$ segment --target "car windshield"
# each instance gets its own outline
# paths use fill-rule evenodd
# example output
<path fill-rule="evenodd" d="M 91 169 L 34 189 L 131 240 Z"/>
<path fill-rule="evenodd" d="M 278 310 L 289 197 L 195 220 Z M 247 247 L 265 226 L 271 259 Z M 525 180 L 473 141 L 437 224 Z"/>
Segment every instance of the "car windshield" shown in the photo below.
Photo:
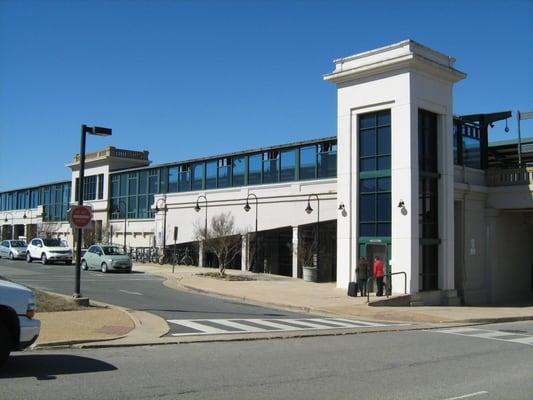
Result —
<path fill-rule="evenodd" d="M 102 246 L 102 249 L 105 255 L 123 255 L 125 254 L 123 250 L 119 247 L 113 246 Z"/>
<path fill-rule="evenodd" d="M 62 243 L 60 239 L 43 239 L 43 242 L 45 246 L 52 247 L 62 247 Z"/>
<path fill-rule="evenodd" d="M 16 240 L 15 241 L 11 241 L 11 247 L 27 247 L 27 245 L 24 241 Z"/>

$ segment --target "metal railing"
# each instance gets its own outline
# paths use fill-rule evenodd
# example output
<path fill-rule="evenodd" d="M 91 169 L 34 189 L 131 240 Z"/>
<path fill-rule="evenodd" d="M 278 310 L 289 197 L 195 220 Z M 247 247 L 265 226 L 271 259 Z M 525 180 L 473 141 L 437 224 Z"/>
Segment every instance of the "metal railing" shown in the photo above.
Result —
<path fill-rule="evenodd" d="M 401 272 L 390 273 L 388 274 L 384 274 L 383 278 L 387 277 L 389 282 L 390 282 L 390 277 L 394 275 L 400 275 L 400 274 L 404 276 L 404 294 L 407 294 L 407 276 L 406 272 L 401 271 Z M 373 281 L 376 282 L 376 278 L 377 277 L 373 276 L 368 278 L 367 283 L 367 304 L 370 300 L 370 297 L 369 284 L 371 280 L 375 280 Z M 385 289 L 387 299 L 390 295 L 390 285 L 387 285 Z"/>
<path fill-rule="evenodd" d="M 501 186 L 520 185 L 524 185 L 533 184 L 533 167 L 522 167 L 524 168 L 501 169 L 497 169 L 487 170 L 486 175 L 486 180 L 487 186 Z"/>

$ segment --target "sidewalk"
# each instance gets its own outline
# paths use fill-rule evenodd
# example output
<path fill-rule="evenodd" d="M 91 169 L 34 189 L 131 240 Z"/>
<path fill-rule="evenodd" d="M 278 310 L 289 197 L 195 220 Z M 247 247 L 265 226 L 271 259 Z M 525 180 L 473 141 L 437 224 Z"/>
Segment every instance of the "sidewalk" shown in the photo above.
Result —
<path fill-rule="evenodd" d="M 411 324 L 406 329 L 420 329 L 444 325 L 448 326 L 465 324 L 533 320 L 533 306 L 509 307 L 371 307 L 366 304 L 366 297 L 348 297 L 345 290 L 337 289 L 334 283 L 307 283 L 300 279 L 271 275 L 257 274 L 235 270 L 227 270 L 228 274 L 248 277 L 253 280 L 228 281 L 197 275 L 217 271 L 211 268 L 176 266 L 174 274 L 170 265 L 136 264 L 134 270 L 166 277 L 165 285 L 174 289 L 189 290 L 235 299 L 247 303 L 303 312 L 354 319 L 392 321 Z M 41 336 L 34 347 L 38 348 L 62 345 L 74 345 L 78 347 L 130 346 L 136 345 L 218 340 L 235 340 L 239 337 L 228 339 L 204 337 L 184 337 L 180 339 L 169 337 L 163 337 L 168 331 L 168 326 L 165 320 L 153 314 L 113 306 L 106 308 L 92 308 L 82 311 L 46 313 L 38 313 L 36 317 L 42 320 Z"/>
<path fill-rule="evenodd" d="M 375 320 L 383 320 L 416 323 L 473 323 L 498 322 L 522 320 L 533 320 L 533 305 L 518 307 L 470 307 L 466 306 L 454 307 L 425 306 L 419 307 L 369 307 L 366 303 L 366 297 L 348 297 L 345 290 L 336 288 L 335 283 L 311 283 L 288 277 L 258 274 L 236 270 L 226 270 L 227 274 L 255 277 L 258 280 L 238 281 L 229 281 L 199 276 L 198 274 L 217 271 L 215 269 L 183 266 L 176 266 L 174 275 L 171 266 L 166 265 L 162 266 L 154 264 L 137 264 L 135 270 L 161 275 L 167 278 L 165 285 L 176 288 L 180 286 L 188 289 L 237 299 L 248 303 L 271 306 L 290 310 L 310 312 L 321 314 Z"/>

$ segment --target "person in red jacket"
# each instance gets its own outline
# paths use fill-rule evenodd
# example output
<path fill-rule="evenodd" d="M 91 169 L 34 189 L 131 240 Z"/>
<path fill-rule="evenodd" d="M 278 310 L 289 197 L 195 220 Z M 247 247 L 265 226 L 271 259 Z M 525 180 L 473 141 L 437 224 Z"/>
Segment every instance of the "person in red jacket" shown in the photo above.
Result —
<path fill-rule="evenodd" d="M 383 296 L 383 290 L 384 268 L 384 264 L 382 260 L 377 256 L 376 255 L 373 265 L 373 274 L 376 279 L 377 285 L 377 296 Z"/>

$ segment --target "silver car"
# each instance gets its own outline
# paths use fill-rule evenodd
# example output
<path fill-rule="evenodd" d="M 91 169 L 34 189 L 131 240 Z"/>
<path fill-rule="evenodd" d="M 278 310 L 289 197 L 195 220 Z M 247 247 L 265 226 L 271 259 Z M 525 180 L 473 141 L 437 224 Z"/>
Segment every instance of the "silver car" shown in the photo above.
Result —
<path fill-rule="evenodd" d="M 5 240 L 0 243 L 0 258 L 3 257 L 10 258 L 11 260 L 18 259 L 25 259 L 27 250 L 27 245 L 25 241 L 19 240 Z"/>

